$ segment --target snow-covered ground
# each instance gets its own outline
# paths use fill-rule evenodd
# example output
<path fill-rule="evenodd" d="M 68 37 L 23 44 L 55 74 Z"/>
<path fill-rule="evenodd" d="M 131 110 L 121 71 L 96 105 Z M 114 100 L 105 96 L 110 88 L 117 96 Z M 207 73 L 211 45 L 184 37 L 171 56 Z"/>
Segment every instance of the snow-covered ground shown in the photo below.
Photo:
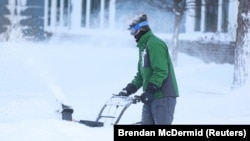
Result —
<path fill-rule="evenodd" d="M 105 102 L 109 99 L 111 95 L 119 92 L 133 77 L 136 71 L 138 55 L 137 49 L 135 46 L 134 39 L 125 33 L 126 36 L 96 36 L 92 38 L 85 36 L 70 38 L 56 38 L 50 41 L 43 43 L 11 42 L 5 43 L 0 43 L 0 101 L 1 105 L 0 110 L 0 140 L 5 141 L 89 141 L 108 141 L 113 140 L 113 127 L 109 125 L 98 128 L 91 128 L 82 124 L 61 120 L 61 115 L 57 113 L 60 108 L 59 100 L 67 104 L 74 108 L 73 119 L 95 120 L 99 111 Z M 191 57 L 184 54 L 179 54 L 179 62 L 175 69 L 180 92 L 175 113 L 174 124 L 250 124 L 250 86 L 249 82 L 242 88 L 234 92 L 230 92 L 230 88 L 233 76 L 233 65 L 227 64 L 219 65 L 211 63 L 207 64 L 196 58 Z M 140 120 L 141 108 L 142 104 L 138 103 L 129 107 L 124 114 L 120 122 L 122 124 L 129 124 Z M 139 95 L 141 91 L 137 93 Z"/>

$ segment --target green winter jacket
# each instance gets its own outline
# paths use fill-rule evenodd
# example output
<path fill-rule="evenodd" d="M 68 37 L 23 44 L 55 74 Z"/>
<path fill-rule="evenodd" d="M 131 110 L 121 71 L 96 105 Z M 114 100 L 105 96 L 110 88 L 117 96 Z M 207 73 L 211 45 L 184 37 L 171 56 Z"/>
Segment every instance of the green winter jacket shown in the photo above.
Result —
<path fill-rule="evenodd" d="M 139 49 L 139 53 L 138 70 L 132 82 L 137 88 L 138 89 L 142 87 L 144 92 L 146 88 L 149 81 L 153 83 L 159 88 L 158 90 L 154 95 L 155 99 L 167 96 L 171 96 L 178 97 L 179 95 L 177 83 L 174 70 L 171 59 L 169 54 L 167 45 L 161 39 L 156 36 L 149 30 L 148 32 L 143 35 L 142 36 L 139 41 L 138 40 L 137 46 Z"/>

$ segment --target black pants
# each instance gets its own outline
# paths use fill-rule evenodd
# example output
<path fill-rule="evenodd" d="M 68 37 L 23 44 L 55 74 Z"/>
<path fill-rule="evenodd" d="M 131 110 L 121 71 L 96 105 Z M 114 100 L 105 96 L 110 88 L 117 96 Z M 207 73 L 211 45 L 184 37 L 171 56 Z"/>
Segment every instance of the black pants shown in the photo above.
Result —
<path fill-rule="evenodd" d="M 142 125 L 171 125 L 173 121 L 175 108 L 176 104 L 176 97 L 166 97 L 158 99 L 157 99 L 152 102 L 152 103 L 143 105 L 142 114 Z"/>

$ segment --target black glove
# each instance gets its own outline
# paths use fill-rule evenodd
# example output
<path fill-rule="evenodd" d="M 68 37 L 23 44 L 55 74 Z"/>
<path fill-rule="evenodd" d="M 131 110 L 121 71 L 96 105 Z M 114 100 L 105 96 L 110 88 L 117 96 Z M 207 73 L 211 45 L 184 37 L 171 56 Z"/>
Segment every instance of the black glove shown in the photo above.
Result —
<path fill-rule="evenodd" d="M 154 83 L 150 82 L 149 82 L 145 92 L 141 94 L 141 100 L 144 104 L 148 104 L 152 102 L 154 98 L 153 95 L 157 90 L 158 89 L 156 85 Z"/>
<path fill-rule="evenodd" d="M 121 96 L 130 96 L 128 95 L 126 90 L 122 90 L 121 93 L 120 91 L 118 95 Z"/>
<path fill-rule="evenodd" d="M 145 92 L 141 94 L 141 102 L 145 104 L 150 104 L 153 100 L 154 98 L 152 93 Z"/>
<path fill-rule="evenodd" d="M 121 96 L 128 96 L 136 92 L 137 90 L 136 86 L 134 84 L 130 83 L 124 88 L 123 89 L 119 94 Z"/>

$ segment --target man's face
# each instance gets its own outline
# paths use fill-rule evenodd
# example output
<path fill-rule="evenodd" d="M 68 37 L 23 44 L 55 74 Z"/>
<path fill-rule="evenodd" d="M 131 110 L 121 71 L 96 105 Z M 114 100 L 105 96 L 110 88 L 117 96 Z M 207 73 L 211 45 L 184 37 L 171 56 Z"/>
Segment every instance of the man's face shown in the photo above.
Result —
<path fill-rule="evenodd" d="M 138 34 L 140 30 L 135 30 L 137 29 L 133 28 L 130 30 L 130 34 L 133 36 L 137 35 Z"/>

